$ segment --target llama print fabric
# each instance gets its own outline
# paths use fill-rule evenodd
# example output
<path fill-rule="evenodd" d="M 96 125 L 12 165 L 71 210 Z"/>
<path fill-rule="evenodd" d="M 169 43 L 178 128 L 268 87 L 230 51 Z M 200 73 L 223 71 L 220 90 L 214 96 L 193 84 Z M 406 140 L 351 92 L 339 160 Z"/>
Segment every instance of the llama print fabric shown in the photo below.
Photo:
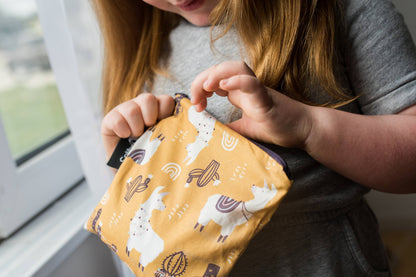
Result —
<path fill-rule="evenodd" d="M 206 112 L 197 113 L 187 97 L 177 94 L 175 114 L 161 121 L 153 127 L 148 129 L 135 143 L 120 167 L 110 187 L 96 207 L 86 224 L 86 228 L 100 237 L 130 268 L 138 276 L 170 277 L 185 276 L 199 276 L 204 277 L 227 276 L 240 255 L 246 248 L 252 237 L 268 222 L 292 184 L 286 173 L 284 161 L 276 154 L 270 152 L 226 127 Z"/>

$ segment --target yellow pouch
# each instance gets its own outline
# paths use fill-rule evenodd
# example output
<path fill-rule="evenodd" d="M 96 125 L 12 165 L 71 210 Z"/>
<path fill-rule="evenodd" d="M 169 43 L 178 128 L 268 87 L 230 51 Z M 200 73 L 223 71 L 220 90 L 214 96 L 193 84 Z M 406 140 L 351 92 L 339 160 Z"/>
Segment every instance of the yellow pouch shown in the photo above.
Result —
<path fill-rule="evenodd" d="M 120 167 L 111 185 L 92 213 L 86 224 L 87 230 L 96 234 L 124 261 L 137 276 L 175 277 L 180 276 L 201 276 L 206 277 L 227 276 L 238 258 L 246 248 L 253 236 L 266 225 L 291 185 L 284 161 L 276 154 L 245 138 L 219 122 L 206 112 L 197 113 L 186 96 L 177 95 L 174 115 L 163 120 L 147 130 L 135 143 Z"/>

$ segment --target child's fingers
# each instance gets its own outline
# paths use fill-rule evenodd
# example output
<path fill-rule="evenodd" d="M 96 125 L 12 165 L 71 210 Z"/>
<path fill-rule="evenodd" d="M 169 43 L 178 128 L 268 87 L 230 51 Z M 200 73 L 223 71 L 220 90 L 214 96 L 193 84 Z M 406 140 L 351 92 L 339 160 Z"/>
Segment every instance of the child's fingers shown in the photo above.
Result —
<path fill-rule="evenodd" d="M 154 125 L 158 119 L 162 119 L 172 114 L 174 106 L 174 101 L 172 97 L 165 95 L 157 97 L 148 93 L 144 93 L 129 101 L 127 101 L 117 106 L 104 117 L 102 125 L 102 133 L 107 136 L 114 135 L 123 138 L 140 136 L 143 132 L 145 127 Z"/>
<path fill-rule="evenodd" d="M 202 111 L 206 106 L 206 98 L 211 96 L 213 92 L 204 90 L 203 85 L 208 75 L 208 70 L 206 70 L 198 74 L 198 75 L 194 80 L 191 85 L 191 103 L 195 105 L 197 111 Z"/>
<path fill-rule="evenodd" d="M 271 108 L 273 104 L 270 96 L 267 91 L 267 89 L 255 76 L 247 75 L 236 75 L 229 78 L 220 81 L 220 87 L 225 90 L 229 91 L 228 97 L 231 103 L 236 106 L 240 108 L 248 114 L 251 114 L 259 116 L 263 113 L 265 113 Z"/>
<path fill-rule="evenodd" d="M 109 137 L 113 136 L 118 137 L 122 137 L 124 138 L 130 136 L 131 131 L 129 126 L 128 123 L 124 117 L 119 111 L 115 110 L 113 110 L 104 117 L 101 128 L 101 132 L 104 136 Z"/>
<path fill-rule="evenodd" d="M 153 95 L 149 93 L 143 93 L 132 100 L 137 104 L 137 108 L 136 112 L 141 112 L 141 117 L 143 122 L 141 125 L 147 126 L 151 126 L 155 124 L 157 120 L 158 116 L 158 102 L 157 98 Z M 131 117 L 132 123 L 131 121 L 131 125 L 133 128 L 137 127 L 137 123 L 132 121 L 134 121 L 138 119 L 137 117 Z M 133 135 L 137 136 L 137 134 Z M 142 131 L 144 130 L 139 130 Z"/>
<path fill-rule="evenodd" d="M 157 119 L 160 120 L 172 115 L 173 110 L 175 106 L 175 103 L 174 98 L 168 95 L 161 95 L 156 97 L 157 98 L 158 106 L 158 114 Z"/>
<path fill-rule="evenodd" d="M 203 85 L 208 75 L 209 71 L 205 70 L 197 76 L 194 80 L 191 85 L 191 103 L 196 106 L 195 107 L 196 111 L 200 112 L 204 110 L 206 108 L 207 104 L 207 98 L 212 96 L 214 92 L 205 90 Z"/>
<path fill-rule="evenodd" d="M 246 63 L 242 61 L 228 61 L 212 67 L 208 69 L 207 75 L 206 79 L 203 84 L 203 88 L 208 91 L 217 90 L 220 86 L 219 84 L 221 80 L 229 78 L 236 75 L 244 75 L 255 76 L 252 70 L 248 67 Z"/>
<path fill-rule="evenodd" d="M 228 96 L 228 91 L 221 88 L 220 85 L 220 80 L 227 79 L 235 75 L 244 75 L 255 76 L 253 72 L 244 62 L 240 61 L 229 61 L 211 67 L 201 73 L 197 76 L 192 84 L 191 89 L 191 96 L 192 102 L 196 107 L 197 111 L 200 108 L 204 109 L 206 105 L 206 98 L 211 96 L 214 92 L 221 96 Z"/>
<path fill-rule="evenodd" d="M 263 93 L 265 92 L 265 88 L 263 84 L 254 76 L 248 75 L 236 75 L 226 79 L 222 79 L 219 84 L 219 87 L 224 90 L 229 91 L 235 90 L 239 90 L 243 92 L 251 94 L 256 93 Z"/>
<path fill-rule="evenodd" d="M 174 101 L 171 96 L 163 95 L 157 97 L 146 92 L 131 100 L 125 102 L 119 105 L 109 112 L 103 119 L 101 127 L 101 131 L 107 156 L 109 157 L 117 144 L 120 138 L 137 137 L 143 134 L 145 127 L 152 126 L 159 120 L 171 115 L 174 107 Z"/>
<path fill-rule="evenodd" d="M 117 108 L 115 108 L 107 114 L 104 118 L 102 122 L 101 128 L 101 132 L 104 146 L 107 158 L 109 158 L 114 150 L 120 138 L 126 138 L 131 136 L 132 134 L 131 128 L 127 120 Z"/>
<path fill-rule="evenodd" d="M 118 133 L 117 134 L 120 138 L 135 137 L 139 136 L 143 133 L 145 124 L 144 121 L 143 114 L 141 106 L 145 107 L 136 102 L 136 99 L 125 102 L 115 109 L 124 119 L 127 126 L 126 128 L 124 124 L 118 127 L 118 124 L 114 125 L 114 130 L 117 130 L 122 127 L 124 128 L 123 133 L 124 134 Z M 148 114 L 147 117 L 151 117 Z"/>
<path fill-rule="evenodd" d="M 195 110 L 198 112 L 200 112 L 206 109 L 207 105 L 207 98 L 206 97 L 202 98 L 199 102 L 192 103 L 195 105 Z"/>

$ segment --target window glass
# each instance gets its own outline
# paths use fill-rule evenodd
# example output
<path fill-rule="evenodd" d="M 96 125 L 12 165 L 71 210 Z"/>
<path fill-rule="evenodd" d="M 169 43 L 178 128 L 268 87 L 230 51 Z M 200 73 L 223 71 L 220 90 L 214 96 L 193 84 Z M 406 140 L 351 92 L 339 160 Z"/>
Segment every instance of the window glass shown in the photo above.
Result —
<path fill-rule="evenodd" d="M 43 39 L 40 25 L 36 11 L 36 5 L 35 0 L 0 0 L 0 113 L 13 157 L 17 159 L 35 150 L 68 130 L 68 126 L 60 100 L 54 76 L 51 69 Z"/>

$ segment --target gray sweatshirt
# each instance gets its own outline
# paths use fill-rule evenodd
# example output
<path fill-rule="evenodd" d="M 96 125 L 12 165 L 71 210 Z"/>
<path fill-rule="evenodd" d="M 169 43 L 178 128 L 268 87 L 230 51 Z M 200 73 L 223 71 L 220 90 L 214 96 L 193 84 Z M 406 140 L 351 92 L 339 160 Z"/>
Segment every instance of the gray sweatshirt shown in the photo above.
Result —
<path fill-rule="evenodd" d="M 343 261 L 331 262 L 329 257 L 336 257 L 333 250 L 338 247 L 343 256 L 349 246 L 335 246 L 338 242 L 335 236 L 342 231 L 335 231 L 331 239 L 319 242 L 323 232 L 330 236 L 332 231 L 316 227 L 319 222 L 333 222 L 354 210 L 356 206 L 362 205 L 362 196 L 370 190 L 355 183 L 320 164 L 302 150 L 285 148 L 274 145 L 266 145 L 287 161 L 294 182 L 293 186 L 278 209 L 269 226 L 259 233 L 242 258 L 235 268 L 234 276 L 279 276 L 284 275 L 330 276 L 342 271 L 359 276 L 354 270 L 341 266 L 341 270 L 331 270 L 338 262 L 353 263 L 348 259 L 342 256 Z M 374 115 L 396 113 L 416 103 L 416 50 L 402 17 L 388 0 L 344 0 L 344 11 L 343 26 L 339 33 L 339 51 L 341 58 L 338 68 L 342 84 L 351 95 L 361 94 L 358 100 L 340 109 L 355 113 Z M 184 21 L 170 34 L 170 56 L 167 67 L 173 78 L 157 76 L 153 90 L 153 94 L 168 94 L 173 95 L 178 92 L 189 93 L 191 83 L 199 73 L 211 66 L 229 60 L 245 60 L 235 32 L 231 31 L 215 43 L 215 52 L 210 49 L 210 27 L 197 27 Z M 223 122 L 234 120 L 241 115 L 225 98 L 215 96 L 209 99 L 207 111 Z M 385 268 L 384 260 L 381 248 L 370 243 L 364 243 L 369 239 L 359 239 L 361 246 L 363 253 L 380 252 L 364 259 L 369 264 L 373 265 L 378 263 Z M 352 225 L 351 230 L 356 230 L 354 237 L 361 238 L 360 228 L 377 231 L 374 220 L 358 219 L 358 216 L 349 218 L 348 224 L 357 222 L 356 226 Z M 317 89 L 315 93 L 317 101 L 325 101 L 324 93 Z M 286 232 L 281 230 L 288 226 L 303 226 Z M 312 260 L 309 255 L 319 255 L 321 260 Z M 360 267 L 361 272 L 368 273 L 367 269 Z M 277 233 L 281 236 L 281 240 L 276 240 Z M 298 248 L 302 249 L 301 253 L 293 251 Z M 314 247 L 310 241 L 317 242 Z M 277 252 L 277 248 L 286 250 Z"/>
<path fill-rule="evenodd" d="M 345 16 L 345 29 L 341 31 L 341 47 L 340 52 L 342 60 L 339 65 L 340 79 L 350 95 L 363 94 L 356 102 L 341 109 L 356 113 L 373 114 L 385 114 L 396 113 L 416 102 L 416 52 L 410 36 L 401 18 L 390 3 L 384 0 L 344 0 Z M 267 145 L 286 160 L 293 176 L 294 185 L 279 209 L 278 214 L 290 214 L 292 219 L 295 213 L 331 211 L 348 206 L 357 201 L 368 190 L 328 169 L 316 162 L 304 151 Z M 191 83 L 199 73 L 211 66 L 229 60 L 243 60 L 237 38 L 235 33 L 231 32 L 215 43 L 216 53 L 210 50 L 210 27 L 200 28 L 183 21 L 170 35 L 171 52 L 169 62 L 169 71 L 176 79 L 157 76 L 153 94 L 173 94 L 177 92 L 189 93 Z M 207 111 L 223 122 L 235 120 L 239 115 L 225 97 L 212 97 L 209 101 Z M 314 93 L 317 101 L 326 101 L 318 95 L 326 94 L 318 90 Z"/>

